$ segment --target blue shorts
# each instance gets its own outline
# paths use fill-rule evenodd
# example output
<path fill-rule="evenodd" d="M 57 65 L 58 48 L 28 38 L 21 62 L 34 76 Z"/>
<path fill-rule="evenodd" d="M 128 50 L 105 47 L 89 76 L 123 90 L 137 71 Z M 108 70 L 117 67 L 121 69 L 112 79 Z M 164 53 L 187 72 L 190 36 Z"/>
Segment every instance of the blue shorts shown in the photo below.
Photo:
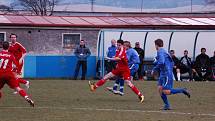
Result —
<path fill-rule="evenodd" d="M 165 90 L 166 89 L 167 90 L 172 88 L 173 86 L 173 80 L 172 79 L 168 79 L 168 77 L 166 76 L 164 77 L 159 77 L 158 82 L 158 86 L 163 86 L 161 87 Z"/>
<path fill-rule="evenodd" d="M 130 71 L 130 75 L 134 77 L 136 72 L 137 72 L 139 68 L 139 64 L 131 64 L 133 65 L 129 66 Z"/>

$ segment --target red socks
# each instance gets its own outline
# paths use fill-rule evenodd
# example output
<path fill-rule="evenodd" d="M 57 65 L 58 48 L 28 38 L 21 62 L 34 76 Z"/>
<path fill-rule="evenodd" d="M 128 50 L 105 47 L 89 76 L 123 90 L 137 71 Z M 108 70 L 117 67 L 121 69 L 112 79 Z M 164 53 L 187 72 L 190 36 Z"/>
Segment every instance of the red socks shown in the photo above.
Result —
<path fill-rule="evenodd" d="M 138 95 L 138 96 L 142 96 L 142 95 L 138 89 L 134 86 L 134 85 L 130 87 L 134 93 Z"/>
<path fill-rule="evenodd" d="M 20 95 L 25 98 L 27 95 L 26 93 L 22 88 L 19 92 Z"/>
<path fill-rule="evenodd" d="M 95 85 L 96 88 L 103 85 L 106 81 L 102 79 L 98 81 Z"/>

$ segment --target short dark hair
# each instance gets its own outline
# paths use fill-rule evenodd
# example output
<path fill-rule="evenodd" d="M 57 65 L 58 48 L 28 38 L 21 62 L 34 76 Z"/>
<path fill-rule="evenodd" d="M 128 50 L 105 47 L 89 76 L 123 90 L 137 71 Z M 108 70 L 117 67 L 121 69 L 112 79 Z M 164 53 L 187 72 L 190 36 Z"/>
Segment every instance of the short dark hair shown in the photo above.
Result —
<path fill-rule="evenodd" d="M 175 51 L 174 50 L 170 50 L 170 53 L 175 53 Z"/>
<path fill-rule="evenodd" d="M 201 53 L 204 49 L 206 52 L 206 48 L 201 48 Z"/>
<path fill-rule="evenodd" d="M 119 43 L 123 45 L 124 43 L 125 42 L 121 39 L 117 40 L 117 43 Z"/>
<path fill-rule="evenodd" d="M 85 42 L 86 41 L 82 39 L 79 41 L 81 41 Z"/>
<path fill-rule="evenodd" d="M 18 36 L 16 34 L 12 33 L 10 35 L 10 39 L 12 35 L 15 35 L 17 39 Z"/>
<path fill-rule="evenodd" d="M 124 41 L 124 45 L 126 43 L 128 43 L 129 47 L 130 48 L 131 48 L 131 44 L 130 41 Z"/>
<path fill-rule="evenodd" d="M 155 46 L 156 45 L 159 47 L 163 47 L 163 40 L 162 39 L 158 39 L 153 42 L 155 42 Z"/>
<path fill-rule="evenodd" d="M 9 42 L 8 41 L 4 41 L 2 45 L 4 50 L 8 50 L 9 46 Z"/>

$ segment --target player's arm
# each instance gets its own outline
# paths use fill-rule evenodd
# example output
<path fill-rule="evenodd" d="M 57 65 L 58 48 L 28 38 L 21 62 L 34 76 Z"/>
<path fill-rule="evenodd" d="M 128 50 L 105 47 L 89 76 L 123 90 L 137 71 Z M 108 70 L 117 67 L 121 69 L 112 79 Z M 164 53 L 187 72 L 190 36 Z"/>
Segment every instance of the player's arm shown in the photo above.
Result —
<path fill-rule="evenodd" d="M 113 58 L 106 57 L 106 59 L 114 61 L 118 61 L 122 59 L 118 57 L 111 57 Z"/>
<path fill-rule="evenodd" d="M 155 71 L 159 71 L 159 68 L 163 66 L 165 62 L 165 60 L 164 53 L 162 52 L 158 52 L 157 55 L 157 59 L 156 57 L 157 61 L 156 59 L 156 64 L 152 71 L 152 73 Z"/>
<path fill-rule="evenodd" d="M 19 43 L 20 46 L 19 47 L 22 53 L 22 55 L 19 61 L 20 65 L 21 64 L 23 60 L 26 55 L 26 51 L 27 52 L 25 48 L 20 44 Z"/>

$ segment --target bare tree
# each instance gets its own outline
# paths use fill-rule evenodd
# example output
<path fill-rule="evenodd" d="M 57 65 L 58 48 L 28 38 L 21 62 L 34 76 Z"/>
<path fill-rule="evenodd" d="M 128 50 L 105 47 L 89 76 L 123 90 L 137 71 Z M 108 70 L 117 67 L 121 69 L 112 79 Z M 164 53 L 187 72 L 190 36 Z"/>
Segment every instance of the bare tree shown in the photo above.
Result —
<path fill-rule="evenodd" d="M 44 16 L 51 16 L 53 13 L 54 8 L 56 4 L 57 4 L 59 0 L 18 0 L 19 4 L 24 7 L 24 8 L 33 12 L 34 14 Z"/>

